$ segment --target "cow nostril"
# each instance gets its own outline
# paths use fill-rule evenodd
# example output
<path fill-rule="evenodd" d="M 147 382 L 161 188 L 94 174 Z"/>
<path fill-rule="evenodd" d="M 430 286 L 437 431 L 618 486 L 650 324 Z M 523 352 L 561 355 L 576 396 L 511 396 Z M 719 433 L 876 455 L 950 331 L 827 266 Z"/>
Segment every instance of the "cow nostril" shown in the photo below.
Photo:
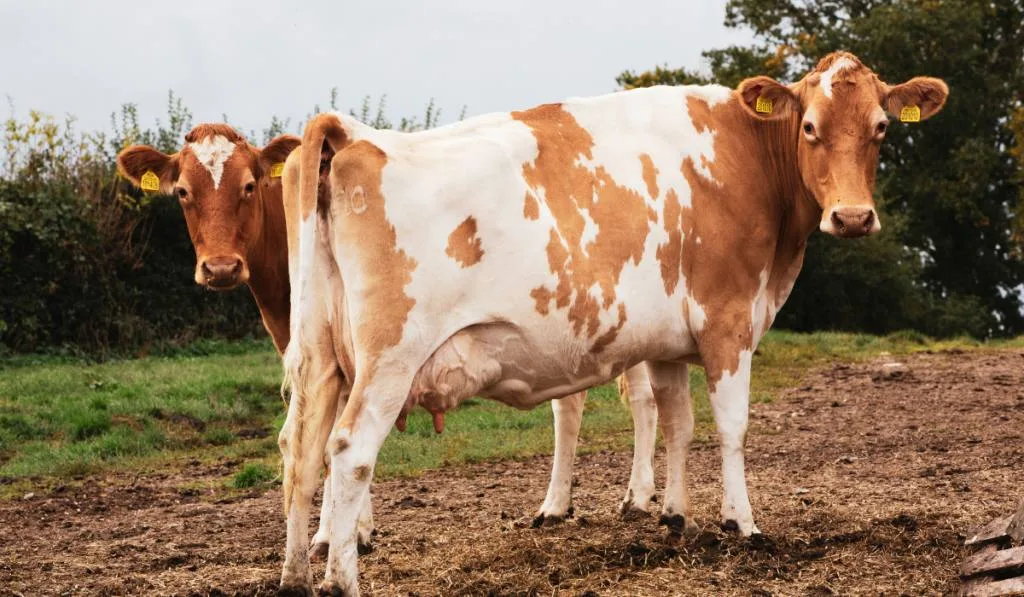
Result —
<path fill-rule="evenodd" d="M 201 271 L 205 279 L 209 280 L 213 277 L 213 273 L 205 260 L 201 265 Z"/>
<path fill-rule="evenodd" d="M 867 230 L 871 229 L 873 225 L 875 217 L 875 214 L 874 210 L 869 210 L 867 214 L 864 219 L 863 228 Z"/>
<path fill-rule="evenodd" d="M 845 223 L 839 215 L 837 211 L 833 211 L 831 215 L 831 220 L 833 225 L 836 230 L 841 231 L 845 231 L 846 227 Z"/>
<path fill-rule="evenodd" d="M 240 274 L 242 269 L 242 265 L 243 265 L 241 260 L 236 260 L 236 261 L 233 268 L 232 269 L 232 276 L 236 276 Z"/>

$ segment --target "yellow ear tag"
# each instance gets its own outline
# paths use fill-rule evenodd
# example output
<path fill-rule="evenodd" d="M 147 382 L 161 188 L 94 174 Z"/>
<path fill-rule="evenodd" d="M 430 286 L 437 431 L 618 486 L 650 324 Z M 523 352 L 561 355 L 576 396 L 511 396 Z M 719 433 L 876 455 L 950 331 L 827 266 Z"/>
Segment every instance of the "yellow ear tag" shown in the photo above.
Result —
<path fill-rule="evenodd" d="M 160 181 L 158 176 L 152 171 L 146 171 L 140 179 L 140 188 L 145 191 L 158 191 L 160 188 Z"/>
<path fill-rule="evenodd" d="M 901 109 L 900 116 L 900 122 L 920 122 L 921 118 L 921 109 L 917 106 L 906 106 Z"/>
<path fill-rule="evenodd" d="M 270 178 L 278 178 L 282 176 L 285 164 L 284 162 L 279 162 L 274 164 L 270 167 L 269 174 Z"/>
<path fill-rule="evenodd" d="M 755 109 L 756 113 L 771 114 L 773 110 L 773 100 L 763 97 L 758 97 L 756 102 Z"/>

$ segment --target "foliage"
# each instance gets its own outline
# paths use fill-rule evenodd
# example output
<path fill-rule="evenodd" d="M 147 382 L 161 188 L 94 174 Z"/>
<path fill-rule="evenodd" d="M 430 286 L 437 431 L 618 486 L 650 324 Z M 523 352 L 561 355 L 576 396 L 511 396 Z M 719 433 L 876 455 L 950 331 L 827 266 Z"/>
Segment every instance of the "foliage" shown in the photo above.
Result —
<path fill-rule="evenodd" d="M 170 198 L 142 193 L 117 177 L 114 159 L 121 149 L 133 143 L 149 144 L 169 154 L 177 151 L 194 119 L 182 99 L 169 92 L 166 118 L 151 129 L 140 126 L 136 106 L 127 103 L 111 116 L 111 132 L 79 133 L 72 118 L 61 121 L 35 111 L 20 119 L 13 114 L 4 124 L 0 160 L 0 352 L 64 351 L 102 356 L 158 351 L 204 338 L 236 339 L 262 333 L 258 312 L 248 292 L 211 293 L 193 283 L 194 254 L 179 205 Z M 431 101 L 422 120 L 403 118 L 397 126 L 410 131 L 438 125 L 440 113 Z M 390 129 L 382 96 L 373 115 L 367 96 L 360 118 Z M 275 117 L 263 132 L 264 141 L 283 132 L 292 123 Z M 336 109 L 336 91 L 331 95 L 331 107 Z"/>
<path fill-rule="evenodd" d="M 843 49 L 854 52 L 886 80 L 897 83 L 923 73 L 944 78 L 952 92 L 944 112 L 923 126 L 892 126 L 882 153 L 878 192 L 887 226 L 898 216 L 895 232 L 844 246 L 818 235 L 812 236 L 804 272 L 789 303 L 780 315 L 780 324 L 797 329 L 841 329 L 879 332 L 908 326 L 935 334 L 1008 335 L 1024 331 L 1024 318 L 1016 289 L 1024 279 L 1024 41 L 1024 0 L 989 3 L 972 0 L 832 0 L 732 0 L 727 4 L 726 26 L 750 28 L 757 38 L 753 46 L 716 49 L 704 52 L 711 75 L 661 67 L 642 73 L 625 72 L 617 80 L 622 87 L 714 81 L 733 87 L 747 76 L 765 74 L 786 81 L 796 80 L 828 52 Z"/>

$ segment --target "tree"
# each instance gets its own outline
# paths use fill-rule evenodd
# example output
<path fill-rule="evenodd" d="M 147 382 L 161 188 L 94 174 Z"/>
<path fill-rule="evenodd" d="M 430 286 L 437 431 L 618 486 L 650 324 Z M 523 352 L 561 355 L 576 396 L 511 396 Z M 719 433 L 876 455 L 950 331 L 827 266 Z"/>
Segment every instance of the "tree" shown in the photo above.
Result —
<path fill-rule="evenodd" d="M 872 330 L 910 325 L 934 334 L 1006 335 L 1024 332 L 1024 317 L 1017 289 L 1024 277 L 1024 0 L 826 0 L 730 0 L 726 9 L 726 26 L 751 28 L 758 42 L 752 46 L 715 49 L 704 52 L 711 76 L 660 67 L 639 74 L 624 72 L 616 80 L 622 87 L 714 81 L 733 87 L 745 77 L 763 73 L 785 81 L 797 80 L 826 53 L 841 49 L 852 51 L 885 80 L 898 83 L 921 73 L 941 77 L 950 85 L 951 94 L 944 113 L 924 126 L 892 126 L 880 162 L 878 201 L 889 220 L 899 215 L 897 228 L 850 250 L 869 252 L 868 258 L 886 271 L 864 271 L 853 276 L 839 269 L 856 261 L 838 257 L 846 251 L 817 236 L 812 238 L 804 274 L 779 322 L 797 328 L 850 328 Z M 846 280 L 849 291 L 862 296 L 861 315 L 824 319 L 810 309 L 824 304 L 837 275 Z M 885 309 L 892 322 L 873 321 L 869 310 Z M 908 294 L 901 301 L 891 295 L 897 282 Z M 896 302 L 881 305 L 872 300 L 883 295 Z"/>

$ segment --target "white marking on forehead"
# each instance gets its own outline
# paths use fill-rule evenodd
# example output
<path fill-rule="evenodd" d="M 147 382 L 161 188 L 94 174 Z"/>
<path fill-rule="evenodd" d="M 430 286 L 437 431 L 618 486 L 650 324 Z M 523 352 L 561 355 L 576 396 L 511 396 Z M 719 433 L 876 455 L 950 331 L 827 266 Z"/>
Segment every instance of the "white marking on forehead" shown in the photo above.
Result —
<path fill-rule="evenodd" d="M 224 164 L 234 151 L 237 146 L 222 135 L 215 135 L 190 144 L 190 148 L 197 159 L 211 175 L 216 190 L 218 188 L 223 174 Z"/>
<path fill-rule="evenodd" d="M 842 71 L 857 66 L 854 62 L 848 58 L 843 57 L 835 61 L 822 75 L 820 81 L 823 92 L 826 97 L 832 99 L 832 93 L 833 77 L 838 73 Z"/>

